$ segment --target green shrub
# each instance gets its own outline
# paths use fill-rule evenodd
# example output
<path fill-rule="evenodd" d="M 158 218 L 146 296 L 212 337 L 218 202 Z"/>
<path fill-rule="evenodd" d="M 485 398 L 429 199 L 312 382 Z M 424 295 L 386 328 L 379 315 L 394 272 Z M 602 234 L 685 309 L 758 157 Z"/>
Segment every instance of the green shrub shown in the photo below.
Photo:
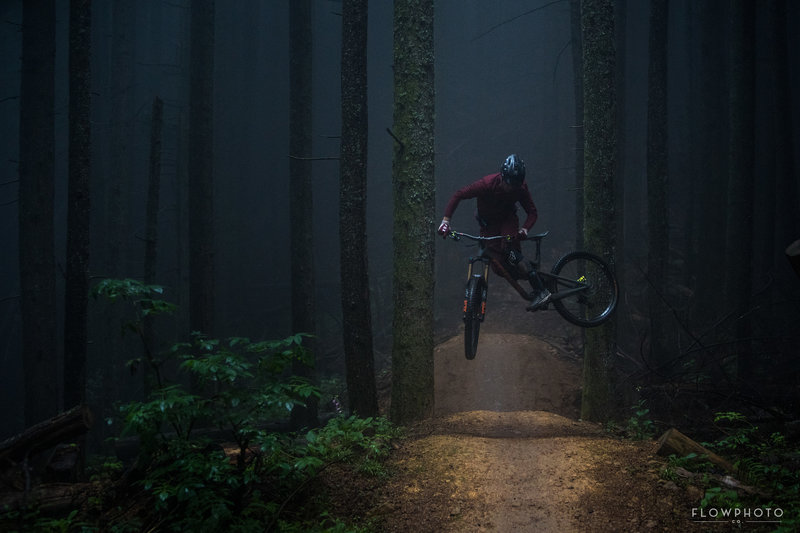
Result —
<path fill-rule="evenodd" d="M 190 375 L 197 393 L 190 392 L 181 384 L 172 384 L 153 391 L 147 401 L 127 403 L 120 409 L 125 425 L 125 434 L 137 434 L 141 440 L 140 461 L 146 470 L 140 486 L 150 495 L 153 510 L 162 529 L 181 531 L 245 531 L 272 523 L 290 530 L 291 520 L 284 517 L 291 501 L 327 466 L 336 462 L 355 462 L 366 471 L 380 472 L 379 460 L 387 453 L 389 440 L 397 435 L 397 430 L 383 418 L 334 417 L 325 427 L 300 434 L 278 432 L 267 428 L 265 423 L 286 417 L 293 407 L 321 394 L 318 389 L 305 380 L 289 374 L 293 360 L 307 361 L 309 355 L 303 346 L 304 335 L 296 335 L 280 341 L 254 342 L 241 338 L 218 341 L 196 334 L 192 342 L 174 346 L 171 353 L 181 361 L 180 369 Z M 198 430 L 201 423 L 214 428 L 233 444 L 226 451 Z"/>
<path fill-rule="evenodd" d="M 628 420 L 626 430 L 626 434 L 631 438 L 638 440 L 645 440 L 650 439 L 655 435 L 656 431 L 654 423 L 649 417 L 650 410 L 646 406 L 645 400 L 639 400 L 636 405 L 632 407 L 634 414 Z"/>
<path fill-rule="evenodd" d="M 17 527 L 21 531 L 107 531 L 117 533 L 144 531 L 242 532 L 272 530 L 287 531 L 362 531 L 331 516 L 319 499 L 304 498 L 313 494 L 313 482 L 328 465 L 345 462 L 368 474 L 385 475 L 382 462 L 400 431 L 384 418 L 345 417 L 337 396 L 343 386 L 334 380 L 327 384 L 337 415 L 323 427 L 296 434 L 277 430 L 275 423 L 285 421 L 293 408 L 321 395 L 320 390 L 307 380 L 291 374 L 294 363 L 310 364 L 311 356 L 303 344 L 308 335 L 298 334 L 281 340 L 253 342 L 246 338 L 212 339 L 195 332 L 189 342 L 176 344 L 159 358 L 148 344 L 145 326 L 151 316 L 173 313 L 175 306 L 159 299 L 161 288 L 131 280 L 109 280 L 96 284 L 91 295 L 130 305 L 130 311 L 122 329 L 139 335 L 145 355 L 128 363 L 131 369 L 145 363 L 154 378 L 146 399 L 123 404 L 117 411 L 123 426 L 121 436 L 135 436 L 139 442 L 135 473 L 124 472 L 120 462 L 95 459 L 92 482 L 113 488 L 107 497 L 93 497 L 88 506 L 59 517 L 42 517 L 34 507 L 0 513 L 0 529 Z M 115 491 L 135 501 L 112 501 Z M 177 371 L 176 376 L 167 376 L 165 368 Z"/>

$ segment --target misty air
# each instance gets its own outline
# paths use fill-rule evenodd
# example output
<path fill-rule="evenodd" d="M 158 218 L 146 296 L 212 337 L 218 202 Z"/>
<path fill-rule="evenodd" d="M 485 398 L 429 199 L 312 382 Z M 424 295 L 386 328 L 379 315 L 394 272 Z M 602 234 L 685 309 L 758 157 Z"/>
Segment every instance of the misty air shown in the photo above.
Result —
<path fill-rule="evenodd" d="M 441 532 L 687 531 L 724 528 L 786 532 L 800 530 L 800 134 L 800 4 L 787 0 L 392 0 L 109 0 L 8 0 L 1 2 L 0 217 L 4 252 L 0 258 L 0 531 L 254 531 Z"/>

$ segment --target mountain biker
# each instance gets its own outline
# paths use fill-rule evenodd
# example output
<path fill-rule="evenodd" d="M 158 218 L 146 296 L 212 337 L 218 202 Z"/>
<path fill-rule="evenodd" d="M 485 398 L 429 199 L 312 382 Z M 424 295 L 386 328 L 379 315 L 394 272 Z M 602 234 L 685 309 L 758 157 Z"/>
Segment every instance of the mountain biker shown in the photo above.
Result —
<path fill-rule="evenodd" d="M 525 163 L 517 154 L 510 154 L 503 163 L 500 172 L 488 175 L 456 191 L 447 204 L 442 221 L 437 232 L 446 238 L 451 231 L 450 220 L 461 200 L 473 198 L 477 199 L 476 218 L 481 228 L 481 236 L 512 235 L 512 240 L 490 241 L 486 248 L 490 256 L 506 264 L 511 272 L 516 271 L 520 277 L 528 279 L 534 291 L 530 303 L 526 309 L 533 310 L 547 303 L 552 295 L 544 286 L 535 271 L 529 267 L 522 254 L 520 241 L 527 238 L 527 234 L 538 218 L 537 210 L 525 181 Z M 521 205 L 527 216 L 520 227 L 517 215 L 517 204 Z"/>

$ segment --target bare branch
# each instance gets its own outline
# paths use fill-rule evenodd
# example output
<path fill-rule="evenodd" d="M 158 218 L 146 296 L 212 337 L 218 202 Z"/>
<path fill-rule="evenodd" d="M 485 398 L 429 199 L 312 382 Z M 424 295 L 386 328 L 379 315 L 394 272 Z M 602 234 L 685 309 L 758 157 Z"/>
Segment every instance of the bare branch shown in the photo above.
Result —
<path fill-rule="evenodd" d="M 540 10 L 555 4 L 565 1 L 566 0 L 555 0 L 548 3 L 528 11 L 515 16 L 497 24 L 493 26 L 484 32 L 471 39 L 472 42 L 490 33 L 500 27 L 517 19 Z"/>

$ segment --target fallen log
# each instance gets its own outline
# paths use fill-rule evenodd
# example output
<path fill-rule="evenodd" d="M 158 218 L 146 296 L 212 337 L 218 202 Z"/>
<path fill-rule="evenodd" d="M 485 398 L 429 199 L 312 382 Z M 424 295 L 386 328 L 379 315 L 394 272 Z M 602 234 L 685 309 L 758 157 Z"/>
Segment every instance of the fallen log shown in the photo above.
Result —
<path fill-rule="evenodd" d="M 44 513 L 55 513 L 78 508 L 86 501 L 90 494 L 91 483 L 53 483 L 39 485 L 26 492 L 12 492 L 0 493 L 0 508 L 16 509 L 34 506 Z"/>
<path fill-rule="evenodd" d="M 38 452 L 49 449 L 56 445 L 73 439 L 86 433 L 91 426 L 93 421 L 91 413 L 88 407 L 84 405 L 79 405 L 48 420 L 35 424 L 22 432 L 0 443 L 0 466 L 9 462 L 15 463 Z"/>
<path fill-rule="evenodd" d="M 664 433 L 658 440 L 657 454 L 663 456 L 675 455 L 679 457 L 684 457 L 692 453 L 704 456 L 713 464 L 733 474 L 737 473 L 735 466 L 727 460 L 712 452 L 673 427 Z"/>
<path fill-rule="evenodd" d="M 699 479 L 702 484 L 709 477 L 716 480 L 721 485 L 739 491 L 745 492 L 749 494 L 767 497 L 772 497 L 770 493 L 754 486 L 746 485 L 737 479 L 729 475 L 723 475 L 704 473 L 698 473 L 692 472 L 681 467 L 675 467 L 675 474 L 682 478 L 694 481 L 695 479 Z"/>

